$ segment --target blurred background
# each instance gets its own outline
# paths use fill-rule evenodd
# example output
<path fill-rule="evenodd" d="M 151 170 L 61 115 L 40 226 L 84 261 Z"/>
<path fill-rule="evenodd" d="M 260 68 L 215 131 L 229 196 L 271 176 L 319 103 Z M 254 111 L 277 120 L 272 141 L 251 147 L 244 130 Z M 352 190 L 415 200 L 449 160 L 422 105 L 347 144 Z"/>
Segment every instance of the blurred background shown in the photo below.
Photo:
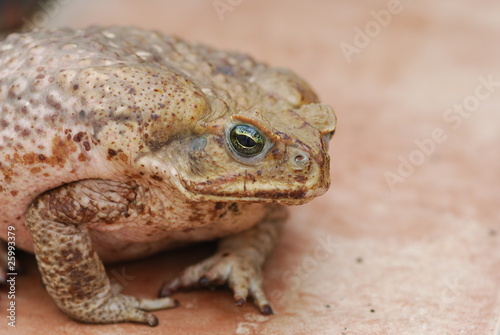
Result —
<path fill-rule="evenodd" d="M 251 0 L 52 0 L 27 1 L 0 0 L 0 27 L 4 32 L 67 26 L 80 28 L 92 25 L 135 25 L 221 48 L 245 52 L 272 65 L 291 68 L 309 82 L 323 100 L 335 108 L 338 118 L 338 129 L 330 147 L 333 185 L 328 193 L 307 205 L 295 208 L 280 243 L 265 269 L 266 287 L 277 313 L 269 318 L 258 314 L 251 304 L 236 309 L 228 292 L 195 292 L 179 294 L 180 308 L 157 312 L 161 325 L 153 330 L 139 325 L 88 326 L 75 323 L 58 311 L 39 282 L 39 277 L 33 257 L 25 256 L 29 275 L 19 278 L 17 334 L 51 334 L 75 332 L 80 334 L 145 333 L 195 334 L 202 333 L 227 334 L 500 334 L 498 321 L 500 313 L 500 115 L 500 1 L 379 0 L 366 2 L 315 0 Z M 167 253 L 139 262 L 109 265 L 110 274 L 124 270 L 135 278 L 125 287 L 126 293 L 153 297 L 162 282 L 214 249 L 212 245 L 202 245 Z M 5 291 L 0 292 L 0 311 L 6 307 Z M 13 331 L 0 321 L 0 331 Z M 319 249 L 325 257 L 316 257 Z"/>

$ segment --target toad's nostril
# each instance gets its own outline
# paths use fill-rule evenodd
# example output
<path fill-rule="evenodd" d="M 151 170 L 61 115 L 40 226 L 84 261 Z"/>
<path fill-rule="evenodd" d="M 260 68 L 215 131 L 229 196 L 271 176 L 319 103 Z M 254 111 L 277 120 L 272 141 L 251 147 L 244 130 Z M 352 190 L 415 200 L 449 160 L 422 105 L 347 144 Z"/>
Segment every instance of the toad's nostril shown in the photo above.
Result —
<path fill-rule="evenodd" d="M 295 158 L 295 162 L 300 164 L 300 163 L 304 162 L 304 160 L 308 159 L 305 156 L 301 155 L 297 155 Z"/>
<path fill-rule="evenodd" d="M 306 167 L 309 163 L 309 159 L 307 155 L 300 153 L 301 154 L 297 154 L 294 158 L 294 162 L 296 166 L 298 169 L 302 169 Z"/>

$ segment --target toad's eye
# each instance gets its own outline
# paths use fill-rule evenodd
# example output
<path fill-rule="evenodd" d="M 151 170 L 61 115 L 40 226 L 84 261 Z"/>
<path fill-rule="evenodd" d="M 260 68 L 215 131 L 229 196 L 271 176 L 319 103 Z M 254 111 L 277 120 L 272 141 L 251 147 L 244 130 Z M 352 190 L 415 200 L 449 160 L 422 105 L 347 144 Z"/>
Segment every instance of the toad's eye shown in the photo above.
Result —
<path fill-rule="evenodd" d="M 255 156 L 259 154 L 263 151 L 265 144 L 265 137 L 255 128 L 251 126 L 247 125 L 236 125 L 231 129 L 230 134 L 230 143 L 233 149 L 239 154 L 243 156 L 250 157 Z"/>

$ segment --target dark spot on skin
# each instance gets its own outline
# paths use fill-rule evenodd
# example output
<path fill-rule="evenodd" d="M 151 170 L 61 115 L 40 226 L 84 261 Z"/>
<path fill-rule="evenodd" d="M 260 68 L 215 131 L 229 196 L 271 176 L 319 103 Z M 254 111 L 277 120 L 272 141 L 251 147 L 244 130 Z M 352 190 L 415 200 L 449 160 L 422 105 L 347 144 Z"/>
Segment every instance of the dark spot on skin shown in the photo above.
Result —
<path fill-rule="evenodd" d="M 117 152 L 116 151 L 112 149 L 108 149 L 108 155 L 111 157 L 113 157 L 117 155 Z"/>
<path fill-rule="evenodd" d="M 257 173 L 258 176 L 261 176 L 262 175 L 262 171 L 260 170 L 258 170 Z"/>
<path fill-rule="evenodd" d="M 76 142 L 80 142 L 82 138 L 84 135 L 84 133 L 82 132 L 77 133 L 75 136 L 74 134 L 73 140 Z"/>
<path fill-rule="evenodd" d="M 223 253 L 221 256 L 223 257 L 227 257 L 231 254 L 228 252 Z"/>
<path fill-rule="evenodd" d="M 84 147 L 86 151 L 89 151 L 90 149 L 90 145 L 88 141 L 84 141 L 83 144 Z"/>
<path fill-rule="evenodd" d="M 223 218 L 225 216 L 229 213 L 231 212 L 235 215 L 238 215 L 239 213 L 239 208 L 237 203 L 231 203 L 227 208 L 226 210 L 222 212 L 219 216 L 219 218 Z"/>
<path fill-rule="evenodd" d="M 222 137 L 218 136 L 216 138 L 217 145 L 221 148 L 223 148 L 225 144 L 224 139 Z"/>
<path fill-rule="evenodd" d="M 86 116 L 86 112 L 83 110 L 82 109 L 79 113 L 79 117 L 82 118 L 84 118 Z"/>
<path fill-rule="evenodd" d="M 82 254 L 80 250 L 78 249 L 63 249 L 62 251 L 61 249 L 61 254 L 67 262 L 77 262 L 81 260 L 82 258 Z"/>
<path fill-rule="evenodd" d="M 73 87 L 73 90 L 77 90 L 79 87 L 78 83 L 77 85 L 76 83 Z"/>
<path fill-rule="evenodd" d="M 294 176 L 294 178 L 297 182 L 302 183 L 304 183 L 308 180 L 307 179 L 304 175 L 296 175 L 298 176 Z"/>
<path fill-rule="evenodd" d="M 121 161 L 126 162 L 128 161 L 128 156 L 126 154 L 122 153 L 121 152 L 118 156 L 118 157 Z"/>
<path fill-rule="evenodd" d="M 356 258 L 356 260 L 357 263 L 362 263 L 363 261 L 364 260 L 360 257 Z"/>
<path fill-rule="evenodd" d="M 133 88 L 130 88 L 128 92 L 130 94 L 135 94 L 136 92 L 137 91 Z"/>
<path fill-rule="evenodd" d="M 156 114 L 152 114 L 152 116 L 151 116 L 153 120 L 156 120 L 160 117 Z"/>
<path fill-rule="evenodd" d="M 34 164 L 36 159 L 36 157 L 34 153 L 28 153 L 24 155 L 23 156 L 23 162 L 28 165 Z"/>
<path fill-rule="evenodd" d="M 239 211 L 238 205 L 237 203 L 233 203 L 227 208 L 230 210 L 234 213 L 237 214 Z"/>
<path fill-rule="evenodd" d="M 65 163 L 68 159 L 70 154 L 76 151 L 76 147 L 74 143 L 65 141 L 59 137 L 55 137 L 52 141 L 52 149 L 51 147 L 52 155 L 49 162 L 51 166 L 57 166 L 63 167 Z"/>
<path fill-rule="evenodd" d="M 80 153 L 78 157 L 78 161 L 83 162 L 87 160 L 86 155 L 82 153 Z"/>
<path fill-rule="evenodd" d="M 88 275 L 82 278 L 82 280 L 83 282 L 88 283 L 95 281 L 96 277 L 95 279 L 95 276 L 92 275 Z"/>
<path fill-rule="evenodd" d="M 50 96 L 47 96 L 46 101 L 48 105 L 53 107 L 56 110 L 60 110 L 61 108 L 61 104 L 55 100 L 54 101 L 54 97 L 52 95 L 48 95 Z M 52 118 L 54 122 L 58 115 L 58 114 L 59 113 L 55 113 L 53 117 Z"/>
<path fill-rule="evenodd" d="M 18 191 L 14 190 L 10 192 L 12 196 L 16 196 L 18 193 Z"/>
<path fill-rule="evenodd" d="M 375 309 L 370 309 L 371 314 L 372 313 L 375 313 Z"/>
<path fill-rule="evenodd" d="M 39 154 L 38 157 L 39 161 L 43 161 L 42 162 L 46 160 L 46 158 L 43 154 Z"/>
<path fill-rule="evenodd" d="M 151 175 L 151 178 L 158 181 L 162 182 L 163 180 L 164 179 L 156 175 Z"/>
<path fill-rule="evenodd" d="M 206 181 L 199 183 L 202 185 L 210 185 L 214 183 L 212 180 L 206 180 Z M 222 177 L 219 177 L 219 180 L 225 181 L 224 180 Z"/>
<path fill-rule="evenodd" d="M 256 179 L 253 174 L 246 172 L 245 173 L 245 178 L 246 180 L 250 180 L 254 182 L 256 181 Z"/>

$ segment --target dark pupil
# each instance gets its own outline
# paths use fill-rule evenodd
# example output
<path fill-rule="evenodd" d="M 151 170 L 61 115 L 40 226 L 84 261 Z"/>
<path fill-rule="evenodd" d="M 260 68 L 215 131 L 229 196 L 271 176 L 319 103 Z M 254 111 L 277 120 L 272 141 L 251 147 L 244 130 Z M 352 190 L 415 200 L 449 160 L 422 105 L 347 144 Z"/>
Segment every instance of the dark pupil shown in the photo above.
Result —
<path fill-rule="evenodd" d="M 249 148 L 256 146 L 256 142 L 250 137 L 246 135 L 237 135 L 236 137 L 239 143 L 243 146 Z"/>

